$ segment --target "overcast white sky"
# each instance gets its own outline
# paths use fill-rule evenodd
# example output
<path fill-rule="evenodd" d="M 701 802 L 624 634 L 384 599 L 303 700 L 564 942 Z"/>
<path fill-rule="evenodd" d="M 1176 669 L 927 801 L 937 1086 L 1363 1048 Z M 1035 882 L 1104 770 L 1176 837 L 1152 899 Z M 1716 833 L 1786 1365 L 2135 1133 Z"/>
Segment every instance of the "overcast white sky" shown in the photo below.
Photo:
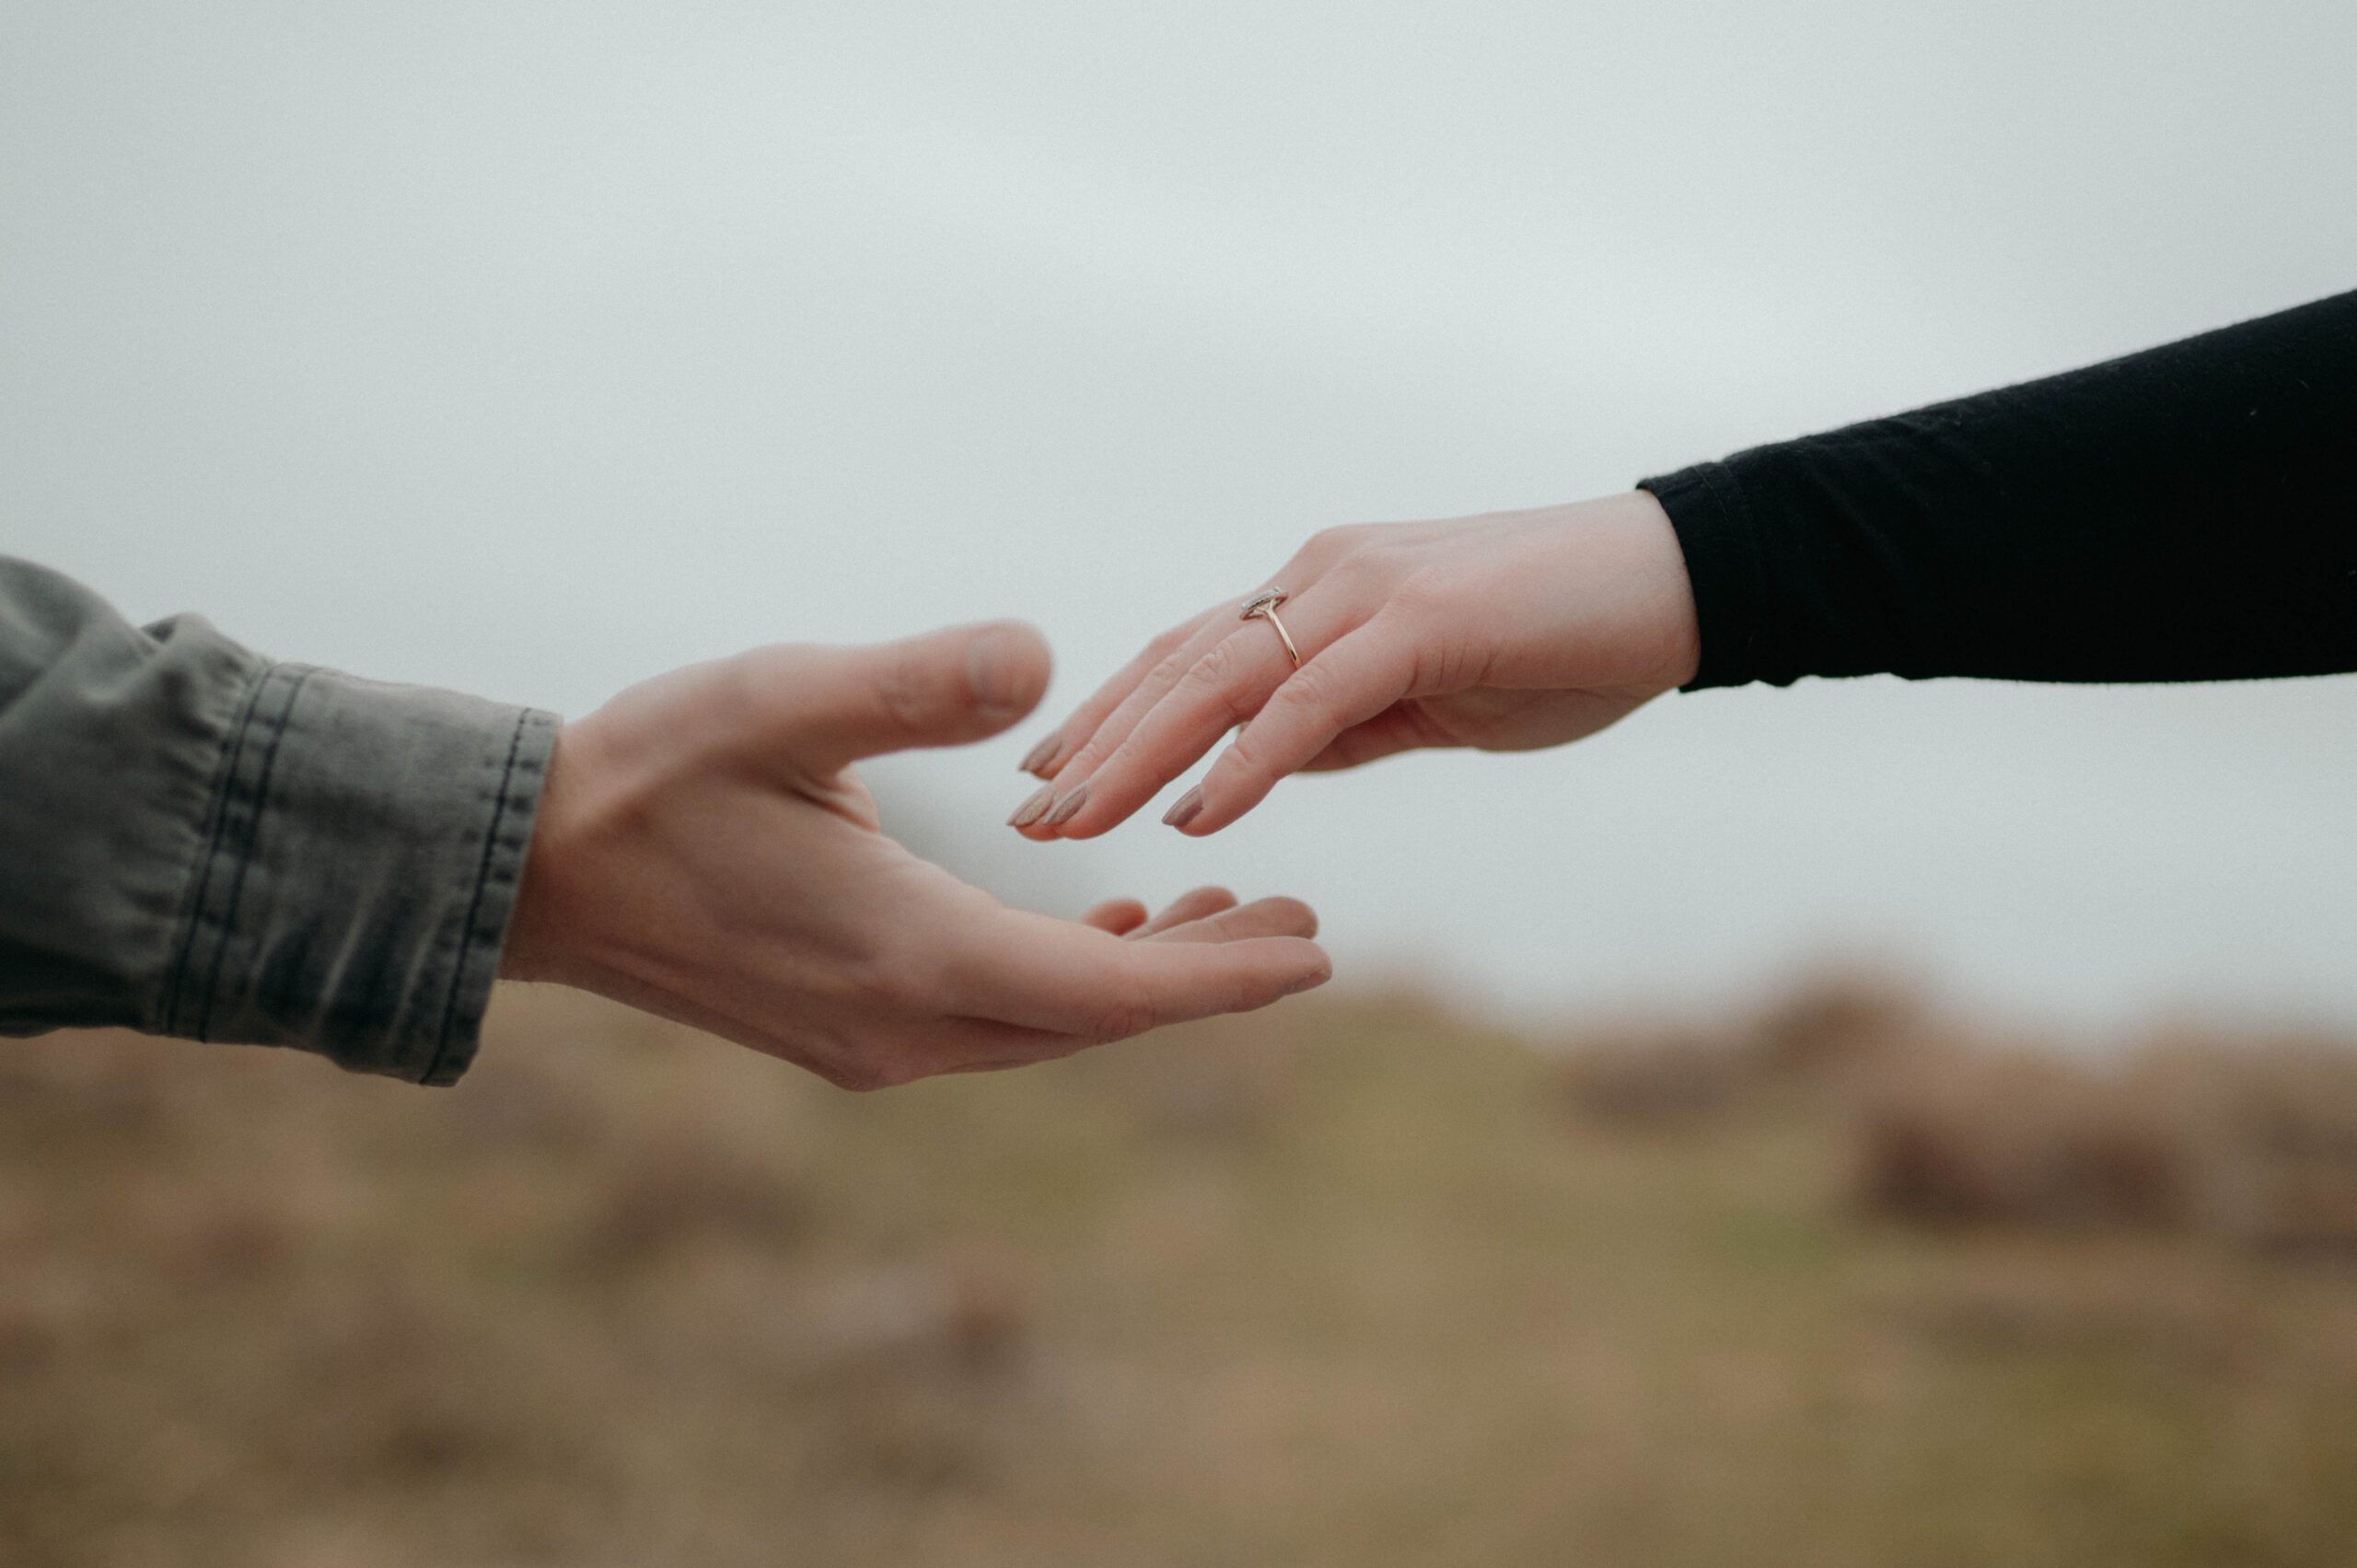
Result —
<path fill-rule="evenodd" d="M 2357 6 L 1982 1 L 1968 5 L 994 3 L 991 4 L 0 3 L 0 546 L 82 575 L 140 619 L 195 608 L 269 653 L 581 712 L 641 675 L 761 640 L 870 638 L 1011 612 L 1042 624 L 1063 660 L 1051 705 L 1069 703 L 1164 623 L 1253 587 L 1317 527 L 1571 500 L 1740 446 L 2025 377 L 2357 285 Z M 2134 691 L 1875 680 L 1669 698 L 1596 742 L 1531 758 L 1422 757 L 1291 785 L 1236 830 L 1188 843 L 1145 817 L 1094 846 L 999 841 L 1034 724 L 1006 741 L 887 771 L 910 825 L 1011 889 L 1052 904 L 1217 879 L 1313 900 L 1349 979 L 1412 965 L 1514 1008 L 1712 999 L 1829 951 L 1892 955 L 1995 1005 L 2102 1029 L 2183 1004 L 2357 1017 L 2357 688 L 2350 680 Z"/>

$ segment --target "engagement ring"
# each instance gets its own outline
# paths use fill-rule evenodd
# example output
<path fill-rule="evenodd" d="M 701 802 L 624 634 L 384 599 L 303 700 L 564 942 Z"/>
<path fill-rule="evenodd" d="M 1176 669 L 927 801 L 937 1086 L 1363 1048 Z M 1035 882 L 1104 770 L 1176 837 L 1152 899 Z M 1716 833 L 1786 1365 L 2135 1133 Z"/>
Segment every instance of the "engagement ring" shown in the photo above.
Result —
<path fill-rule="evenodd" d="M 1295 668 L 1298 670 L 1302 661 L 1293 639 L 1275 612 L 1277 607 L 1287 600 L 1289 595 L 1283 587 L 1272 586 L 1255 596 L 1243 606 L 1240 618 L 1244 620 L 1265 619 L 1277 633 Z"/>

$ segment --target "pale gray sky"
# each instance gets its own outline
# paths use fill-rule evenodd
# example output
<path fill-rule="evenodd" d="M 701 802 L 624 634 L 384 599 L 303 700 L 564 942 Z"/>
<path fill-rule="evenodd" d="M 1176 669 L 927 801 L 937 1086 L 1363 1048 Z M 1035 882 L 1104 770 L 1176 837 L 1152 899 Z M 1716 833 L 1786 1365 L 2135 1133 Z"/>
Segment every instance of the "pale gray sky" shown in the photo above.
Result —
<path fill-rule="evenodd" d="M 2034 375 L 2357 285 L 2357 8 L 2342 4 L 1601 5 L 1065 4 L 0 4 L 0 547 L 72 570 L 142 618 L 194 607 L 270 653 L 583 712 L 620 685 L 679 661 L 782 637 L 852 641 L 1010 612 L 1049 630 L 1068 704 L 1162 624 L 1255 586 L 1316 527 L 1570 500 L 1743 445 Z M 1999 1005 L 2101 1028 L 2180 1003 L 2357 1016 L 2357 685 L 2340 679 L 2257 688 L 2078 691 L 1874 680 L 1667 699 L 1597 742 L 1533 758 L 1422 757 L 1289 786 L 1238 830 L 1191 844 L 1144 819 L 1085 849 L 996 841 L 1034 735 L 892 770 L 894 796 L 1009 886 L 1060 902 L 1121 887 L 1160 897 L 1199 879 L 1302 893 L 1325 912 L 1346 977 L 1411 963 L 1518 1008 L 1722 995 L 1818 952 L 1862 948 L 1906 958 Z"/>

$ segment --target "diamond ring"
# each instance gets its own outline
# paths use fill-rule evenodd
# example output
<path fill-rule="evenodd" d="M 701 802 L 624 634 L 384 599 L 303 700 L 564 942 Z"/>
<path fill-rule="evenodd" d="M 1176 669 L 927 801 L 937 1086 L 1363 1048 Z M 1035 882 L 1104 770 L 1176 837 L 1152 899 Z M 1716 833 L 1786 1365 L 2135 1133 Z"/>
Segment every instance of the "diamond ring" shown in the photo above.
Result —
<path fill-rule="evenodd" d="M 1290 597 L 1282 587 L 1271 586 L 1252 598 L 1243 606 L 1240 620 L 1265 619 L 1277 633 L 1295 668 L 1299 668 L 1302 661 L 1293 639 L 1274 611 Z"/>

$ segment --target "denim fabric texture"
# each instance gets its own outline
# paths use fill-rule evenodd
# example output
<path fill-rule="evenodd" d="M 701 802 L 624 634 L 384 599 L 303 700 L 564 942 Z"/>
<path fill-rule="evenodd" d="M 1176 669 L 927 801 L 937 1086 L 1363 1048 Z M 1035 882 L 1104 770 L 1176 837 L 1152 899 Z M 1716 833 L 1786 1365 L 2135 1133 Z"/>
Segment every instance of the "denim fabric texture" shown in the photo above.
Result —
<path fill-rule="evenodd" d="M 453 1083 L 471 1062 L 522 871 L 557 724 L 555 715 L 430 689 L 383 684 L 261 657 L 190 615 L 134 629 L 88 589 L 34 563 L 0 557 L 0 1034 L 28 1035 L 64 1027 L 112 1025 L 202 1040 L 293 1046 L 319 1052 L 351 1069 L 429 1084 Z"/>

